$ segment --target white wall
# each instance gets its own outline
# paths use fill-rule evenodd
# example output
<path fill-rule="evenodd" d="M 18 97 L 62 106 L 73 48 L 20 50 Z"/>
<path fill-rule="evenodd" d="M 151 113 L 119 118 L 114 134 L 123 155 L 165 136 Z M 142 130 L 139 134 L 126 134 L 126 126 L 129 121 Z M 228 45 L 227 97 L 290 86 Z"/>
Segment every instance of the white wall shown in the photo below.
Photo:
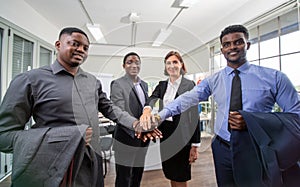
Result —
<path fill-rule="evenodd" d="M 59 28 L 57 28 L 49 22 L 45 18 L 41 16 L 24 1 L 22 0 L 0 0 L 0 16 L 16 25 L 33 34 L 51 44 L 55 44 L 54 43 L 57 39 L 58 38 Z"/>

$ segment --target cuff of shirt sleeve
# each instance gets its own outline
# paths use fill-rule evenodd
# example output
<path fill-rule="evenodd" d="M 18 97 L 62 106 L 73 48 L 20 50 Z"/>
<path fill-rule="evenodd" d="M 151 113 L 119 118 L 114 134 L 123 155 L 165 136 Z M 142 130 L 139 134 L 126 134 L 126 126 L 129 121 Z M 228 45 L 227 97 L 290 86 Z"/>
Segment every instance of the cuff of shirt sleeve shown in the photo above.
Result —
<path fill-rule="evenodd" d="M 196 147 L 200 147 L 201 143 L 192 143 L 192 146 Z"/>
<path fill-rule="evenodd" d="M 164 121 L 166 119 L 167 111 L 168 110 L 163 109 L 163 110 L 158 113 L 158 114 L 160 117 L 161 121 Z"/>

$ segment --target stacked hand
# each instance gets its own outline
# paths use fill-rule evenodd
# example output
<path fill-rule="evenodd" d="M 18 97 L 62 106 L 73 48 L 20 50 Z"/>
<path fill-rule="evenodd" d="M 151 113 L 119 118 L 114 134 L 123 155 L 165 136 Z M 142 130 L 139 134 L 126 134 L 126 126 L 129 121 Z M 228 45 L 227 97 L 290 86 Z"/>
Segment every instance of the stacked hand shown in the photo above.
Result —
<path fill-rule="evenodd" d="M 151 109 L 149 108 L 145 108 L 142 115 L 141 114 L 140 120 L 140 124 L 144 131 L 145 130 L 151 130 L 158 126 L 158 125 L 160 122 L 160 117 L 158 115 L 154 115 L 151 113 Z"/>
<path fill-rule="evenodd" d="M 157 115 L 152 115 L 151 113 L 151 109 L 147 108 L 145 109 L 144 110 L 142 116 L 141 115 L 140 120 L 134 127 L 136 134 L 137 138 L 142 139 L 144 142 L 148 140 L 149 139 L 155 142 L 157 138 L 162 138 L 162 134 L 160 130 L 156 128 L 158 127 L 158 125 L 160 122 L 160 117 Z"/>

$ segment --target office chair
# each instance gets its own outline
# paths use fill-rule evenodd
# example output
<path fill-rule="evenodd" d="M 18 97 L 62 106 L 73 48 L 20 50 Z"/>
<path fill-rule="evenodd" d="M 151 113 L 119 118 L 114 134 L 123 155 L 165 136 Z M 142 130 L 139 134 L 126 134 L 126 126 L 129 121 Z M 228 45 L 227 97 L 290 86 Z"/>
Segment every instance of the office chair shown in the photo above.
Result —
<path fill-rule="evenodd" d="M 104 179 L 107 173 L 107 164 L 109 161 L 112 155 L 111 146 L 112 148 L 113 138 L 110 136 L 106 136 L 111 134 L 107 131 L 107 127 L 105 126 L 100 126 L 100 146 L 102 154 L 104 165 L 104 173 L 103 175 Z M 109 153 L 107 156 L 106 152 L 110 152 Z"/>

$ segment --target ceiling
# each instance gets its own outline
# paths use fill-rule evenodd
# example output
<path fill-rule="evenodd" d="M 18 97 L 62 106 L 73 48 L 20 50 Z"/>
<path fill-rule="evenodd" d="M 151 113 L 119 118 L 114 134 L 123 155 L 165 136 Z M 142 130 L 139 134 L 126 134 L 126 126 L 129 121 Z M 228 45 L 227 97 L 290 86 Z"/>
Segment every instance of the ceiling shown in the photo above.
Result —
<path fill-rule="evenodd" d="M 187 53 L 205 44 L 218 36 L 220 31 L 227 25 L 237 23 L 244 23 L 270 10 L 288 0 L 218 0 L 200 1 L 193 6 L 188 8 L 179 8 L 174 7 L 174 0 L 50 0 L 25 0 L 25 2 L 55 26 L 60 29 L 66 26 L 75 26 L 84 30 L 89 34 L 85 24 L 90 23 L 94 23 L 99 24 L 105 36 L 107 44 L 96 43 L 91 35 L 89 36 L 93 46 L 103 48 L 117 50 L 121 48 L 125 48 L 136 47 L 145 49 L 149 51 L 154 50 L 163 50 L 176 49 L 182 52 Z M 159 33 L 160 29 L 165 29 L 170 28 L 172 32 L 162 46 L 153 48 L 152 43 Z M 125 18 L 131 13 L 135 13 L 138 15 L 133 23 Z"/>

